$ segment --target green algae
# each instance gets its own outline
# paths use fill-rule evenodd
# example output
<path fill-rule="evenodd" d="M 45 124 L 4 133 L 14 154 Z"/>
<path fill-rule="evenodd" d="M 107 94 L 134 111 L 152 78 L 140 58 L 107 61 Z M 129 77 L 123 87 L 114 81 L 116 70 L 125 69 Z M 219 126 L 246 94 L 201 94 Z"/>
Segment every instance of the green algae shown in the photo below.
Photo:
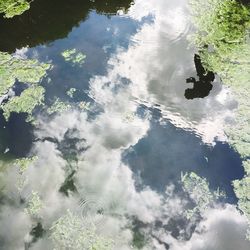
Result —
<path fill-rule="evenodd" d="M 86 225 L 79 217 L 68 210 L 66 215 L 63 216 L 53 223 L 52 227 L 50 228 L 51 234 L 50 238 L 51 238 L 54 244 L 54 250 L 64 250 L 69 249 L 76 250 L 80 250 L 84 249 L 89 250 L 109 250 L 113 249 L 113 241 L 105 237 L 98 235 L 94 226 L 92 225 Z"/>
<path fill-rule="evenodd" d="M 196 205 L 194 208 L 186 211 L 186 215 L 188 219 L 192 218 L 196 213 L 204 212 L 204 211 L 222 198 L 225 197 L 225 194 L 218 190 L 212 192 L 209 188 L 209 185 L 206 179 L 198 176 L 198 175 L 192 172 L 190 173 L 182 174 L 181 179 L 181 183 L 182 181 L 184 191 L 188 193 L 190 197 Z"/>
<path fill-rule="evenodd" d="M 75 49 L 70 49 L 63 51 L 61 54 L 65 60 L 66 62 L 70 62 L 74 65 L 78 65 L 82 66 L 85 62 L 86 55 L 80 52 L 76 52 L 78 51 Z"/>
<path fill-rule="evenodd" d="M 30 7 L 30 5 L 28 1 L 24 0 L 0 0 L 0 13 L 4 13 L 4 17 L 7 18 L 11 18 L 17 15 L 21 15 L 23 12 L 27 11 Z"/>
<path fill-rule="evenodd" d="M 33 86 L 31 87 L 26 89 L 22 92 L 20 96 L 16 96 L 12 98 L 6 103 L 2 105 L 1 104 L 2 111 L 3 109 L 3 114 L 6 120 L 8 120 L 12 112 L 19 113 L 27 113 L 30 117 L 32 114 L 32 112 L 36 106 L 41 105 L 43 104 L 44 98 L 45 89 L 43 87 L 39 86 Z"/>

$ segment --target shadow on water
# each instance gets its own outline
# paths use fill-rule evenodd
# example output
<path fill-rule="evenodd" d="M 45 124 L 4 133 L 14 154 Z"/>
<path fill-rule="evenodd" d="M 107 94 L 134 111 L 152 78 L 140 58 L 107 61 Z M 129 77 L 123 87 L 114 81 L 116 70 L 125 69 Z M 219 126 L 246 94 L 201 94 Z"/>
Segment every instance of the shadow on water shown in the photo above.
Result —
<path fill-rule="evenodd" d="M 2 35 L 0 37 L 0 51 L 14 52 L 17 49 L 27 46 L 32 47 L 54 41 L 54 40 L 66 37 L 73 27 L 79 25 L 79 23 L 87 18 L 90 11 L 95 9 L 98 13 L 110 15 L 116 14 L 117 10 L 122 9 L 125 11 L 129 8 L 132 3 L 132 0 L 127 0 L 123 1 L 117 0 L 108 0 L 104 1 L 100 0 L 93 1 L 71 0 L 34 0 L 31 4 L 31 9 L 19 16 L 9 19 L 1 17 L 0 20 L 0 30 Z"/>
<path fill-rule="evenodd" d="M 231 185 L 232 180 L 243 178 L 244 172 L 240 156 L 226 144 L 219 142 L 218 141 L 214 147 L 203 144 L 199 138 L 187 131 L 177 128 L 170 123 L 161 126 L 158 121 L 151 122 L 151 128 L 147 136 L 139 141 L 135 146 L 124 153 L 123 160 L 128 164 L 139 179 L 137 187 L 139 188 L 146 185 L 159 192 L 165 192 L 166 185 L 172 183 L 178 186 L 178 181 L 180 181 L 181 173 L 194 172 L 207 179 L 212 189 L 220 188 L 227 193 L 228 202 L 235 202 L 236 198 Z"/>
<path fill-rule="evenodd" d="M 185 90 L 185 94 L 186 99 L 203 98 L 209 95 L 209 94 L 213 87 L 214 86 L 210 83 L 214 81 L 215 77 L 214 73 L 210 71 L 206 72 L 206 71 L 202 65 L 201 60 L 199 55 L 195 54 L 194 59 L 195 66 L 197 74 L 197 75 L 199 78 L 198 82 L 194 77 L 191 77 L 186 79 L 186 83 L 193 83 L 193 88 L 189 88 Z"/>

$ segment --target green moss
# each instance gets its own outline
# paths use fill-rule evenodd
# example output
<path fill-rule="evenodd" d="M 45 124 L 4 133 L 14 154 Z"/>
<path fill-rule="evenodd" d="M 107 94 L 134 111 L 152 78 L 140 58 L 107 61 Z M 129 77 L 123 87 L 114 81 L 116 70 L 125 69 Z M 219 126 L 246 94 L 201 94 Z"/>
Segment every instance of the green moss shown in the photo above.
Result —
<path fill-rule="evenodd" d="M 71 49 L 67 50 L 66 50 L 63 52 L 61 54 L 65 60 L 66 62 L 70 62 L 74 65 L 80 65 L 80 66 L 84 64 L 86 56 L 82 53 L 81 52 L 77 52 L 77 51 L 78 50 L 74 49 L 69 50 Z"/>
<path fill-rule="evenodd" d="M 33 109 L 38 105 L 39 105 L 43 104 L 44 96 L 45 91 L 43 87 L 39 86 L 33 86 L 31 87 L 26 89 L 22 92 L 20 96 L 16 96 L 12 98 L 6 103 L 1 106 L 3 110 L 3 114 L 6 120 L 8 120 L 12 112 L 19 113 L 25 113 L 29 114 L 30 117 L 32 114 Z"/>
<path fill-rule="evenodd" d="M 30 5 L 28 1 L 24 0 L 0 0 L 0 13 L 4 13 L 4 17 L 8 18 L 12 18 L 13 16 L 20 15 L 24 12 L 30 8 Z"/>

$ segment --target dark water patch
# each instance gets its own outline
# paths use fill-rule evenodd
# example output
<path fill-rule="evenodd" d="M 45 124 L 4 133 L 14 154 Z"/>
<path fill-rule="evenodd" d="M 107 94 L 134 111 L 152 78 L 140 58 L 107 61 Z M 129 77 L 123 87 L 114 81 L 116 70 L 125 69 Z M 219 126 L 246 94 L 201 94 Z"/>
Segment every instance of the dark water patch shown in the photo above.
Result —
<path fill-rule="evenodd" d="M 33 134 L 33 126 L 25 121 L 27 117 L 27 115 L 26 114 L 22 114 L 12 113 L 10 117 L 8 122 L 5 122 L 3 116 L 0 117 L 1 122 L 0 134 L 2 134 L 4 140 L 2 141 L 1 139 L 1 152 L 2 152 L 8 148 L 8 154 L 10 154 L 16 157 L 25 157 L 30 151 L 34 137 Z"/>
<path fill-rule="evenodd" d="M 193 134 L 184 130 L 177 128 L 170 123 L 161 126 L 158 121 L 152 121 L 150 130 L 147 136 L 139 141 L 136 145 L 125 153 L 123 159 L 132 169 L 137 180 L 139 178 L 141 184 L 150 186 L 153 189 L 162 193 L 165 192 L 166 185 L 173 183 L 178 186 L 182 172 L 194 172 L 200 176 L 207 179 L 212 189 L 215 190 L 219 187 L 222 190 L 226 192 L 228 202 L 235 202 L 236 198 L 231 183 L 234 179 L 240 179 L 244 176 L 244 172 L 239 154 L 232 150 L 228 144 L 217 142 L 214 147 L 203 144 L 201 140 Z"/>
<path fill-rule="evenodd" d="M 20 16 L 16 16 L 11 19 L 0 18 L 0 30 L 2 35 L 0 37 L 0 51 L 14 52 L 16 48 L 21 48 L 27 46 L 32 47 L 54 41 L 54 40 L 66 37 L 73 27 L 78 26 L 80 22 L 88 18 L 89 11 L 95 9 L 100 13 L 109 15 L 114 14 L 121 8 L 126 11 L 133 1 L 129 0 L 122 1 L 116 0 L 98 1 L 66 0 L 34 0 L 31 4 L 31 8 Z"/>

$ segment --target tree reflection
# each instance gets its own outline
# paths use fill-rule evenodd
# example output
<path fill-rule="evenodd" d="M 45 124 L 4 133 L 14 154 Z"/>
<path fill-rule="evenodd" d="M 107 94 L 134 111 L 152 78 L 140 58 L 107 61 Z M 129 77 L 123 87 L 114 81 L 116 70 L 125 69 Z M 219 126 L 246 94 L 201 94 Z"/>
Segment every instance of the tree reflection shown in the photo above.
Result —
<path fill-rule="evenodd" d="M 209 95 L 210 91 L 211 91 L 213 86 L 212 86 L 211 82 L 213 82 L 215 78 L 214 73 L 210 71 L 206 71 L 202 65 L 201 60 L 199 55 L 195 54 L 194 59 L 195 66 L 197 74 L 197 75 L 199 78 L 198 82 L 194 77 L 187 78 L 186 81 L 188 83 L 193 83 L 193 88 L 189 88 L 185 90 L 185 95 L 186 99 L 203 98 Z"/>
<path fill-rule="evenodd" d="M 108 0 L 104 1 L 100 0 L 92 1 L 70 0 L 72 1 L 64 0 L 34 0 L 31 4 L 31 8 L 20 16 L 16 16 L 10 19 L 0 17 L 0 29 L 1 33 L 0 40 L 0 51 L 14 52 L 16 48 L 21 48 L 27 46 L 34 47 L 34 46 L 50 42 L 62 38 L 66 37 L 73 27 L 78 26 L 80 22 L 81 22 L 88 18 L 88 15 L 91 10 L 95 10 L 99 13 L 109 15 L 116 14 L 119 9 L 121 9 L 126 12 L 132 3 L 133 0 Z"/>

